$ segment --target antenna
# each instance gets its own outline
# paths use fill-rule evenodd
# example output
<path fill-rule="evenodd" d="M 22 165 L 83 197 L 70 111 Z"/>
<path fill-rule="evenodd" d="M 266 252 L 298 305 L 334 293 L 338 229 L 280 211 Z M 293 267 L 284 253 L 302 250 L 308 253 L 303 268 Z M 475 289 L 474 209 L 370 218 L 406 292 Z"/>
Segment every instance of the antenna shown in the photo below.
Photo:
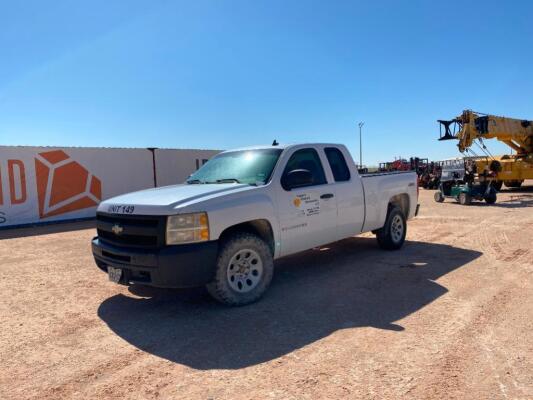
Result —
<path fill-rule="evenodd" d="M 273 142 L 272 141 L 272 146 L 278 146 L 279 144 L 275 138 Z"/>

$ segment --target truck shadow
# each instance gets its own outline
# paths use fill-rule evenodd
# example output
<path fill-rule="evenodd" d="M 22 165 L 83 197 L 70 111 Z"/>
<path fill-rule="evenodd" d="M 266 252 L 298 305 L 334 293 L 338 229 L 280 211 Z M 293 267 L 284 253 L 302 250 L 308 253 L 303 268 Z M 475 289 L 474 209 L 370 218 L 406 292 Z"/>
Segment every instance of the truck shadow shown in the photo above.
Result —
<path fill-rule="evenodd" d="M 446 293 L 447 289 L 434 280 L 482 256 L 480 252 L 439 244 L 409 241 L 400 252 L 386 252 L 378 249 L 373 238 L 359 238 L 347 239 L 321 248 L 278 260 L 272 286 L 261 301 L 244 307 L 230 308 L 219 305 L 200 292 L 163 290 L 132 286 L 132 293 L 146 297 L 131 297 L 120 294 L 104 300 L 98 310 L 99 317 L 119 336 L 137 348 L 163 358 L 198 369 L 238 369 L 275 359 L 323 338 L 340 329 L 363 327 L 401 331 L 405 330 L 397 321 L 419 310 Z"/>

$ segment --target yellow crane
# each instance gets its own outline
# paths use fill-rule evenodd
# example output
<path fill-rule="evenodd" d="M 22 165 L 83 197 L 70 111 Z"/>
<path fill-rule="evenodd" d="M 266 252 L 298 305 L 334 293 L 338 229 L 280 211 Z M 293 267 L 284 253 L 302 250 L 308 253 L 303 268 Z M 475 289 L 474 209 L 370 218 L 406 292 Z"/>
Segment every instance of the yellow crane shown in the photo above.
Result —
<path fill-rule="evenodd" d="M 475 112 L 471 110 L 464 110 L 461 115 L 451 120 L 438 120 L 441 128 L 440 140 L 459 140 L 458 147 L 462 153 L 471 153 L 476 163 L 478 171 L 490 170 L 496 173 L 495 187 L 499 189 L 503 183 L 508 187 L 520 187 L 525 179 L 533 179 L 533 121 L 497 116 Z M 493 156 L 484 144 L 484 139 L 497 139 L 512 148 L 516 153 L 511 155 Z M 479 157 L 473 149 L 474 143 L 485 156 Z"/>

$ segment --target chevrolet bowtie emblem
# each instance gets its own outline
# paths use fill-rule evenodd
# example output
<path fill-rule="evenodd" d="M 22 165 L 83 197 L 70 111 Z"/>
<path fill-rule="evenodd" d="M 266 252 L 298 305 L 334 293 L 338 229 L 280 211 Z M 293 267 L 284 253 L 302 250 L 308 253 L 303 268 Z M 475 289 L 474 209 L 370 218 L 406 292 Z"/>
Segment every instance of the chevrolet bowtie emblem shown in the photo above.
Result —
<path fill-rule="evenodd" d="M 114 234 L 119 235 L 123 232 L 124 228 L 121 226 L 117 224 L 113 225 L 112 229 L 111 229 Z"/>

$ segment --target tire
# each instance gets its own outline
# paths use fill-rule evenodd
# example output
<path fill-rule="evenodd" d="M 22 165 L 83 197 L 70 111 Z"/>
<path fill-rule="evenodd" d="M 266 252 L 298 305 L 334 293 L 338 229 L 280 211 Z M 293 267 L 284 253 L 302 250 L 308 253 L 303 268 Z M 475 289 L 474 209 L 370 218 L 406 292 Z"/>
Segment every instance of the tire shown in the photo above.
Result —
<path fill-rule="evenodd" d="M 270 285 L 273 274 L 273 257 L 269 246 L 258 236 L 248 233 L 237 233 L 224 242 L 219 251 L 216 264 L 215 279 L 206 286 L 209 293 L 214 299 L 226 305 L 237 306 L 249 304 L 258 300 L 264 293 Z"/>
<path fill-rule="evenodd" d="M 505 186 L 509 188 L 520 188 L 523 182 L 523 180 L 507 180 L 509 181 L 504 181 Z"/>
<path fill-rule="evenodd" d="M 389 250 L 396 250 L 401 248 L 405 240 L 407 229 L 407 225 L 405 217 L 402 211 L 397 207 L 391 207 L 389 210 L 385 224 L 382 228 L 377 231 L 376 236 L 378 244 L 382 249 Z"/>
<path fill-rule="evenodd" d="M 494 204 L 496 202 L 497 198 L 497 197 L 496 193 L 489 193 L 484 199 L 487 204 Z"/>
<path fill-rule="evenodd" d="M 471 196 L 468 193 L 462 192 L 459 195 L 459 203 L 462 205 L 470 205 L 472 200 Z"/>
<path fill-rule="evenodd" d="M 439 203 L 445 202 L 444 201 L 444 197 L 441 191 L 440 190 L 436 192 L 435 192 L 434 196 L 434 200 Z"/>

